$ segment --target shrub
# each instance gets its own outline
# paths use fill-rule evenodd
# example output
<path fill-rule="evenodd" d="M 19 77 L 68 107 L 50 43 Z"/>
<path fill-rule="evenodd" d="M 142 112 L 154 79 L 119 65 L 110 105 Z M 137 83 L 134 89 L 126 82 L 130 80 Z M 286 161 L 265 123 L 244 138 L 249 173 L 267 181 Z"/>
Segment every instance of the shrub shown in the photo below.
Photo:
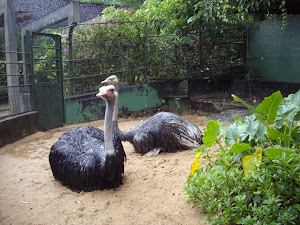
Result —
<path fill-rule="evenodd" d="M 227 127 L 221 127 L 218 121 L 209 121 L 204 136 L 203 141 L 205 146 L 196 150 L 197 154 L 194 161 L 191 174 L 187 180 L 185 188 L 191 203 L 206 213 L 209 221 L 213 224 L 295 224 L 299 221 L 300 201 L 300 184 L 299 173 L 300 157 L 299 153 L 300 141 L 300 131 L 299 127 L 300 113 L 300 90 L 296 93 L 290 95 L 284 99 L 279 91 L 268 97 L 255 109 L 237 97 L 233 95 L 234 100 L 244 103 L 253 114 L 243 120 L 238 117 L 234 123 Z M 198 166 L 202 159 L 207 159 L 207 165 Z M 216 144 L 220 147 L 215 150 L 210 147 Z"/>

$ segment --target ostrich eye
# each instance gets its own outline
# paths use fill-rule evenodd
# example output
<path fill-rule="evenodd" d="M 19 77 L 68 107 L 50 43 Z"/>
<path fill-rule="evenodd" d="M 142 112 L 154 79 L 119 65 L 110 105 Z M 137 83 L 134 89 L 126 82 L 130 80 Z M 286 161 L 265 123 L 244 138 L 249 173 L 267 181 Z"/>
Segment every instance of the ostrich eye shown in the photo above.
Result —
<path fill-rule="evenodd" d="M 113 92 L 114 92 L 114 88 L 111 88 L 110 91 Z"/>

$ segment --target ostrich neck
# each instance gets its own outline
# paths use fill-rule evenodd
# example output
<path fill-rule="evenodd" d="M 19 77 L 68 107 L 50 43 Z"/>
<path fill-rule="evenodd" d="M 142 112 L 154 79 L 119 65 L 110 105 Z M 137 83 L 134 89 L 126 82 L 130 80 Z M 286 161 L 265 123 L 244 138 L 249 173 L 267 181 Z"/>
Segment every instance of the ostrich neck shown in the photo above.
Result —
<path fill-rule="evenodd" d="M 114 108 L 114 105 L 115 101 L 106 101 L 105 121 L 104 126 L 104 144 L 106 155 L 110 155 L 114 154 L 113 138 L 112 129 L 113 128 L 112 124 L 112 120 Z"/>
<path fill-rule="evenodd" d="M 116 132 L 118 129 L 117 121 L 118 117 L 118 103 L 119 95 L 118 95 L 115 100 L 114 109 L 112 121 L 113 121 L 113 132 Z M 114 85 L 117 93 L 119 93 L 119 85 L 118 83 Z"/>
<path fill-rule="evenodd" d="M 117 120 L 118 118 L 118 105 L 119 95 L 118 95 L 115 100 L 115 103 L 113 117 L 113 132 L 115 132 L 120 136 L 122 140 L 127 141 L 132 141 L 133 136 L 131 131 L 127 132 L 124 132 L 119 129 Z M 119 84 L 117 83 L 115 84 L 114 85 L 117 93 L 119 93 Z"/>

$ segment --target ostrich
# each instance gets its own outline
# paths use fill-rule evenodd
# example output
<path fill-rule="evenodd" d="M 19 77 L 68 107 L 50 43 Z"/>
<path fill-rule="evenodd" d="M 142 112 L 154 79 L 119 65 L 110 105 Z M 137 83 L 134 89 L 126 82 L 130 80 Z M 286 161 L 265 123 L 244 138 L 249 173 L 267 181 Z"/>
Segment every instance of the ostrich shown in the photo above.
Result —
<path fill-rule="evenodd" d="M 192 123 L 175 114 L 168 112 L 160 112 L 138 125 L 128 132 L 122 132 L 118 127 L 117 121 L 118 115 L 118 97 L 115 102 L 115 108 L 113 118 L 113 123 L 114 128 L 119 135 L 122 141 L 128 141 L 133 144 L 135 151 L 141 154 L 153 155 L 154 154 L 159 154 L 160 151 L 170 152 L 174 152 L 180 150 L 185 150 L 198 147 L 202 144 L 202 133 L 198 127 Z M 119 90 L 119 86 L 118 79 L 114 74 L 102 82 L 102 84 L 110 84 L 115 86 L 117 91 Z"/>
<path fill-rule="evenodd" d="M 94 127 L 77 127 L 64 133 L 52 147 L 49 156 L 49 160 L 54 178 L 58 180 L 64 185 L 75 191 L 88 191 L 108 189 L 117 187 L 122 184 L 122 175 L 124 172 L 124 160 L 126 156 L 119 136 L 112 132 L 112 119 L 115 101 L 118 94 L 115 90 L 115 86 L 109 85 L 100 88 L 97 97 L 101 97 L 106 101 L 106 105 L 104 131 L 101 130 Z"/>

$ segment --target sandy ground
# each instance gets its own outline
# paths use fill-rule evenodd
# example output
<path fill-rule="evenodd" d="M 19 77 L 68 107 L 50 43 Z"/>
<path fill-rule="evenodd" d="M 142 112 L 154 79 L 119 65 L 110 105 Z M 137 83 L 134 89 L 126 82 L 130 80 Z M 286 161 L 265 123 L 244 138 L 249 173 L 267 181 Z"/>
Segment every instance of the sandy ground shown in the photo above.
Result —
<path fill-rule="evenodd" d="M 76 126 L 72 125 L 44 132 L 39 132 L 0 149 L 0 224 L 109 224 L 128 225 L 133 224 L 138 225 L 157 224 L 184 224 L 188 225 L 197 224 L 208 224 L 199 210 L 188 204 L 184 189 L 186 179 L 189 174 L 191 165 L 195 155 L 192 150 L 183 151 L 175 153 L 163 153 L 156 156 L 142 156 L 134 152 L 132 145 L 127 142 L 123 143 L 127 158 L 125 166 L 124 184 L 116 189 L 90 192 L 73 192 L 54 179 L 48 161 L 48 154 L 53 143 L 66 131 Z M 121 130 L 128 131 L 146 118 L 138 118 L 134 119 L 122 119 L 118 122 Z M 183 116 L 198 126 L 202 131 L 205 127 L 205 117 L 191 116 Z M 95 126 L 103 130 L 103 120 L 79 125 Z"/>

